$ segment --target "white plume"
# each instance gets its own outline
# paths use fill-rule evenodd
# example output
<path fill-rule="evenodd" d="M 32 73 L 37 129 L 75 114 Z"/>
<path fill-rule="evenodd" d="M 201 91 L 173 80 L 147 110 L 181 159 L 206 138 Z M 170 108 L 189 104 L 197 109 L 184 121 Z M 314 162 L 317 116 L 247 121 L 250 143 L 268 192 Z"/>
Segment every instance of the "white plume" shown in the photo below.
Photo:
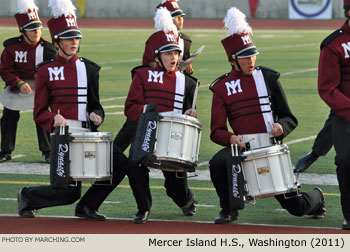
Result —
<path fill-rule="evenodd" d="M 71 0 L 49 0 L 48 5 L 51 9 L 52 16 L 55 18 L 57 18 L 63 15 L 63 13 L 66 17 L 70 15 L 76 16 L 75 12 L 76 8 L 73 4 Z"/>
<path fill-rule="evenodd" d="M 161 31 L 161 30 L 165 32 L 172 31 L 177 37 L 178 33 L 177 29 L 173 21 L 172 17 L 170 13 L 166 8 L 162 7 L 157 9 L 154 19 L 155 23 L 155 27 L 157 31 Z"/>
<path fill-rule="evenodd" d="M 32 10 L 33 9 L 39 10 L 37 9 L 39 8 L 35 5 L 34 0 L 17 0 L 18 8 L 18 9 L 17 13 L 22 14 L 27 13 L 28 9 Z"/>
<path fill-rule="evenodd" d="M 248 33 L 252 34 L 252 29 L 249 25 L 246 20 L 246 15 L 240 11 L 240 10 L 235 7 L 231 7 L 227 12 L 227 14 L 223 21 L 225 25 L 224 28 L 227 31 L 228 35 L 239 34 L 244 33 Z"/>

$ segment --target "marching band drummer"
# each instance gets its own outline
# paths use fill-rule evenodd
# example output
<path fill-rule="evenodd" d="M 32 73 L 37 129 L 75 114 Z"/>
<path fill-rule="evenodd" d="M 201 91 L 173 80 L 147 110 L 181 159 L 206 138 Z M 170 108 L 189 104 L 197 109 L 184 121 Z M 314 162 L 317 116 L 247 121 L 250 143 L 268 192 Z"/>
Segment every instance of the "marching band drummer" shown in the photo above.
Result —
<path fill-rule="evenodd" d="M 191 108 L 196 84 L 196 80 L 178 71 L 177 65 L 180 49 L 177 42 L 178 38 L 177 30 L 173 22 L 169 11 L 164 8 L 161 8 L 156 11 L 155 21 L 158 32 L 153 33 L 148 39 L 146 46 L 152 51 L 154 60 L 157 64 L 156 68 L 146 66 L 138 67 L 132 70 L 133 74 L 133 78 L 125 104 L 125 108 L 124 112 L 128 120 L 137 123 L 145 105 L 151 103 L 157 103 L 157 112 L 163 112 L 172 111 L 195 117 L 197 112 Z M 149 171 L 147 167 L 129 162 L 128 173 L 129 181 L 138 207 L 138 211 L 132 221 L 137 224 L 146 223 L 149 216 L 152 200 L 149 183 Z M 195 215 L 196 211 L 194 196 L 193 192 L 189 189 L 185 172 L 177 172 L 171 172 L 162 170 L 165 177 L 165 181 L 164 185 L 168 196 L 183 210 L 184 215 L 191 216 Z"/>
<path fill-rule="evenodd" d="M 35 97 L 34 117 L 35 121 L 48 131 L 53 132 L 55 127 L 69 125 L 70 129 L 88 127 L 88 121 L 94 122 L 90 126 L 92 131 L 96 131 L 103 121 L 104 117 L 104 111 L 99 100 L 99 71 L 100 67 L 94 63 L 86 59 L 78 57 L 77 53 L 79 46 L 80 39 L 82 36 L 77 24 L 75 13 L 75 7 L 70 0 L 50 0 L 49 5 L 52 9 L 53 18 L 50 19 L 47 24 L 49 28 L 54 45 L 58 50 L 58 54 L 55 60 L 44 62 L 37 68 L 37 74 L 36 78 L 37 90 Z M 51 180 L 51 186 L 25 187 L 20 190 L 18 194 L 18 212 L 20 217 L 30 218 L 35 216 L 33 210 L 60 205 L 72 204 L 81 196 L 81 182 L 71 183 L 67 186 L 62 186 Z M 88 191 L 84 197 L 92 202 L 82 201 L 76 206 L 75 215 L 89 220 L 105 220 L 105 216 L 96 211 L 104 199 L 99 193 L 100 186 L 93 185 Z M 120 181 L 126 176 L 126 169 L 122 172 Z M 124 164 L 128 164 L 125 156 Z M 116 176 L 114 180 L 119 179 Z M 86 117 L 88 112 L 89 118 Z M 123 165 L 120 161 L 118 164 Z"/>
<path fill-rule="evenodd" d="M 171 14 L 173 22 L 177 29 L 179 33 L 179 46 L 182 51 L 180 54 L 179 59 L 183 61 L 190 57 L 190 49 L 192 41 L 189 36 L 181 32 L 184 23 L 183 18 L 186 15 L 180 7 L 177 0 L 162 0 L 160 4 L 156 8 L 156 10 L 160 8 L 166 8 Z M 129 120 L 126 120 L 121 129 L 116 136 L 114 141 L 117 146 L 123 151 L 129 146 L 133 139 L 134 139 L 137 125 Z M 157 67 L 158 64 L 154 61 L 153 53 L 146 45 L 144 52 L 142 60 L 142 65 L 149 66 L 153 66 Z M 187 74 L 192 74 L 193 70 L 192 63 L 183 71 Z"/>
<path fill-rule="evenodd" d="M 227 161 L 228 157 L 232 156 L 230 144 L 238 145 L 241 150 L 245 147 L 241 134 L 254 134 L 270 132 L 277 140 L 281 140 L 289 134 L 297 125 L 297 120 L 290 111 L 284 92 L 278 79 L 279 73 L 264 67 L 255 67 L 256 56 L 258 52 L 250 37 L 251 29 L 244 14 L 234 7 L 229 9 L 224 21 L 229 36 L 221 41 L 226 52 L 232 68 L 231 72 L 219 77 L 209 88 L 213 92 L 211 120 L 211 140 L 216 143 L 227 147 L 221 150 L 210 160 L 209 165 L 211 179 L 218 195 L 220 200 L 221 211 L 215 220 L 215 224 L 226 224 L 238 219 L 238 209 L 243 209 L 242 202 L 244 197 L 239 197 L 240 202 L 232 205 L 233 197 L 229 192 Z M 297 197 L 295 192 L 286 194 L 288 198 L 283 194 L 275 196 L 283 208 L 293 215 L 297 216 L 310 215 L 314 218 L 323 218 L 326 211 L 322 192 L 318 187 Z M 227 127 L 227 119 L 231 127 L 234 133 L 230 132 Z"/>
<path fill-rule="evenodd" d="M 25 110 L 32 109 L 34 105 L 33 98 L 34 85 L 31 86 L 29 82 L 34 83 L 35 75 L 35 66 L 43 61 L 55 58 L 57 52 L 53 45 L 42 38 L 42 23 L 37 13 L 38 9 L 33 0 L 18 0 L 18 11 L 15 16 L 21 36 L 8 39 L 3 43 L 5 47 L 1 55 L 0 72 L 1 78 L 6 82 L 6 88 L 1 95 L 1 101 L 4 106 L 1 122 L 1 142 L 0 163 L 12 160 L 11 154 L 14 150 L 16 142 L 16 135 L 17 127 L 20 116 L 20 110 Z M 42 153 L 43 161 L 49 164 L 50 152 L 50 133 L 42 128 L 36 123 L 37 136 L 38 140 L 39 148 Z"/>

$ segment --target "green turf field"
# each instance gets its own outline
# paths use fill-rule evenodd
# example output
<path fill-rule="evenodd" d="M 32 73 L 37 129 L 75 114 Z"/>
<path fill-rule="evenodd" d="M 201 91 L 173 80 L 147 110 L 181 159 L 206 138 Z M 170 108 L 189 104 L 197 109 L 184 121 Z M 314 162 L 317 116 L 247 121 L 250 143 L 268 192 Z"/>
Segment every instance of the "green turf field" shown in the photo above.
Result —
<path fill-rule="evenodd" d="M 317 69 L 319 53 L 319 45 L 323 38 L 329 34 L 332 30 L 254 30 L 253 40 L 260 53 L 257 57 L 257 64 L 273 68 L 282 74 L 280 80 L 283 86 L 292 110 L 299 121 L 299 126 L 285 141 L 290 141 L 316 135 L 321 128 L 329 113 L 329 109 L 319 97 L 317 91 Z M 154 31 L 150 29 L 96 29 L 82 28 L 83 36 L 79 55 L 87 58 L 100 64 L 102 68 L 100 72 L 100 97 L 106 113 L 105 123 L 100 127 L 100 131 L 117 133 L 124 122 L 123 106 L 131 81 L 130 70 L 140 64 L 146 39 Z M 198 118 L 203 126 L 199 162 L 208 161 L 221 147 L 211 142 L 209 138 L 211 95 L 208 85 L 219 76 L 231 70 L 223 48 L 220 42 L 226 35 L 223 30 L 187 29 L 183 31 L 193 39 L 192 52 L 202 45 L 206 46 L 203 52 L 193 64 L 194 72 L 193 76 L 199 79 L 201 83 L 197 102 Z M 326 219 L 319 221 L 311 220 L 306 217 L 296 218 L 279 209 L 277 202 L 272 198 L 259 200 L 256 205 L 247 204 L 245 211 L 240 214 L 239 222 L 262 223 L 339 227 L 342 220 L 338 188 L 334 186 L 321 186 L 326 194 L 328 215 Z M 22 155 L 14 161 L 27 162 L 41 162 L 41 154 L 38 149 L 35 127 L 32 118 L 32 111 L 22 112 L 17 133 L 17 144 L 13 155 Z M 210 181 L 190 181 L 190 185 L 195 191 L 199 205 L 198 214 L 193 220 L 213 220 L 219 211 L 217 196 Z M 101 212 L 111 217 L 131 217 L 136 210 L 136 206 L 126 178 L 122 188 L 113 192 L 108 200 L 121 203 L 104 204 L 101 208 Z M 161 186 L 164 181 L 157 179 L 152 180 L 154 201 L 151 218 L 168 219 L 185 219 L 178 208 L 165 196 L 165 190 Z M 48 176 L 21 175 L 21 176 L 0 174 L 0 198 L 15 198 L 18 189 L 27 183 L 21 181 L 48 182 Z M 335 174 L 334 157 L 334 149 L 325 157 L 321 158 L 306 172 L 326 174 Z M 293 164 L 306 153 L 310 151 L 313 140 L 309 140 L 289 145 Z M 41 210 L 39 214 L 72 215 L 75 207 L 69 206 Z M 0 204 L 0 213 L 5 214 L 16 213 L 16 202 L 10 200 L 6 201 L 2 200 Z M 0 32 L 0 41 L 19 34 L 17 28 L 1 27 Z M 48 30 L 44 28 L 43 36 L 49 39 Z M 302 188 L 311 189 L 310 185 L 306 185 Z M 198 169 L 209 169 L 205 165 Z"/>

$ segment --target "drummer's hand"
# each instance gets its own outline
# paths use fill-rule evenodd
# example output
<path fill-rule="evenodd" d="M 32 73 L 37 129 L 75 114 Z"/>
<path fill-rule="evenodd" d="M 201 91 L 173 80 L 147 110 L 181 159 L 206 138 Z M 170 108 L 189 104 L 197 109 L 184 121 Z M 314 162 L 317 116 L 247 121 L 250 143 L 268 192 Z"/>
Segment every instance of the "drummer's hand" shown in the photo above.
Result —
<path fill-rule="evenodd" d="M 32 92 L 32 90 L 29 84 L 25 82 L 26 83 L 23 83 L 20 87 L 20 92 L 24 94 L 31 94 Z"/>
<path fill-rule="evenodd" d="M 60 114 L 56 114 L 54 118 L 54 127 L 61 126 L 66 126 L 67 124 L 65 118 Z"/>
<path fill-rule="evenodd" d="M 283 129 L 282 125 L 278 123 L 274 123 L 272 126 L 273 128 L 270 133 L 274 136 L 277 137 L 281 136 L 283 133 Z"/>
<path fill-rule="evenodd" d="M 192 64 L 190 64 L 190 66 L 189 64 L 185 70 L 186 73 L 188 74 L 192 74 L 194 70 L 193 69 Z"/>
<path fill-rule="evenodd" d="M 245 144 L 243 139 L 242 136 L 232 135 L 230 138 L 230 144 L 237 145 L 241 148 L 240 149 L 241 151 L 244 147 L 245 149 Z"/>
<path fill-rule="evenodd" d="M 195 109 L 190 109 L 186 110 L 184 114 L 192 117 L 196 117 L 197 115 L 197 113 Z"/>
<path fill-rule="evenodd" d="M 93 124 L 96 126 L 98 126 L 102 123 L 102 119 L 101 116 L 97 115 L 97 114 L 93 112 L 91 113 L 90 114 L 90 121 L 94 123 Z"/>

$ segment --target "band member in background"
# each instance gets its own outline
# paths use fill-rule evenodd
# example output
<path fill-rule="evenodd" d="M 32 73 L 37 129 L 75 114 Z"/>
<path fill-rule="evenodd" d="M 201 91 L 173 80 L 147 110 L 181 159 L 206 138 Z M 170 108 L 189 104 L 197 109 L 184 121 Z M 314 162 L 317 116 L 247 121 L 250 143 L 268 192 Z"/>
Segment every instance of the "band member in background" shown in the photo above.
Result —
<path fill-rule="evenodd" d="M 180 8 L 178 4 L 178 0 L 162 0 L 160 4 L 156 8 L 156 10 L 160 8 L 166 8 L 171 14 L 174 23 L 179 33 L 179 41 L 178 41 L 181 52 L 179 58 L 179 64 L 190 57 L 190 49 L 192 41 L 189 36 L 181 32 L 184 22 L 183 18 L 186 14 Z M 153 60 L 153 52 L 146 50 L 144 52 L 142 63 L 144 65 L 148 65 L 153 66 L 154 63 L 156 67 L 156 64 Z M 188 74 L 193 74 L 193 68 L 191 64 L 183 71 Z"/>
<path fill-rule="evenodd" d="M 331 110 L 327 119 L 325 122 L 323 127 L 317 135 L 312 147 L 312 151 L 308 153 L 303 157 L 299 160 L 297 162 L 295 166 L 294 172 L 296 173 L 303 172 L 311 166 L 320 156 L 324 156 L 329 152 L 333 145 L 332 130 L 332 119 L 335 113 Z"/>
<path fill-rule="evenodd" d="M 3 43 L 4 49 L 1 56 L 0 71 L 1 77 L 6 84 L 6 88 L 3 92 L 0 99 L 4 106 L 1 122 L 1 142 L 0 163 L 12 160 L 11 154 L 15 148 L 17 127 L 20 116 L 20 110 L 26 110 L 33 109 L 34 105 L 34 92 L 35 66 L 43 61 L 55 58 L 57 52 L 53 45 L 42 38 L 42 24 L 38 15 L 38 9 L 33 0 L 18 0 L 18 11 L 15 16 L 21 36 L 8 39 Z M 42 153 L 44 163 L 49 163 L 50 153 L 50 133 L 36 124 L 39 149 Z"/>
<path fill-rule="evenodd" d="M 231 72 L 220 77 L 209 87 L 213 93 L 211 119 L 211 141 L 226 147 L 218 152 L 209 162 L 210 173 L 212 181 L 220 200 L 221 211 L 215 220 L 216 224 L 225 224 L 238 219 L 238 209 L 230 206 L 227 164 L 226 160 L 231 154 L 231 144 L 237 145 L 242 151 L 245 147 L 241 134 L 253 134 L 270 132 L 277 140 L 281 140 L 289 134 L 297 125 L 297 120 L 290 111 L 286 98 L 279 81 L 279 72 L 263 67 L 255 67 L 256 56 L 258 52 L 251 39 L 251 28 L 247 22 L 244 14 L 234 7 L 229 9 L 224 21 L 229 36 L 221 41 L 225 50 L 232 68 Z M 296 192 L 288 193 L 288 199 L 282 194 L 275 196 L 283 208 L 295 216 L 312 215 L 313 218 L 323 218 L 325 214 L 324 199 L 322 192 L 318 187 L 308 192 L 296 197 Z M 227 127 L 228 120 L 233 132 L 229 131 Z"/>
<path fill-rule="evenodd" d="M 166 8 L 171 14 L 173 22 L 179 32 L 179 36 L 178 41 L 181 52 L 179 58 L 179 63 L 189 58 L 190 56 L 190 49 L 192 41 L 186 34 L 180 32 L 183 28 L 183 18 L 186 14 L 180 8 L 176 0 L 162 0 L 160 4 L 156 8 L 156 10 L 160 8 Z M 135 133 L 137 125 L 126 118 L 126 121 L 113 142 L 123 151 L 130 145 L 135 136 L 133 133 Z M 146 44 L 142 60 L 142 65 L 148 66 L 157 67 L 158 64 L 154 61 L 154 52 L 150 50 L 150 47 Z M 193 74 L 193 68 L 191 64 L 184 71 L 185 74 Z"/>
<path fill-rule="evenodd" d="M 100 67 L 93 62 L 83 58 L 79 58 L 77 53 L 82 35 L 78 27 L 75 12 L 76 9 L 70 0 L 49 0 L 49 7 L 51 7 L 53 17 L 47 23 L 50 31 L 54 46 L 58 49 L 58 56 L 53 60 L 47 61 L 38 66 L 36 78 L 37 91 L 35 94 L 34 117 L 36 122 L 48 131 L 53 132 L 55 127 L 68 125 L 70 130 L 74 127 L 83 128 L 90 127 L 92 131 L 97 131 L 97 128 L 102 124 L 104 117 L 104 111 L 99 100 L 99 73 Z M 49 207 L 74 203 L 81 196 L 81 182 L 69 182 L 67 187 L 56 185 L 55 181 L 51 181 L 51 185 L 47 186 L 29 187 L 25 187 L 20 190 L 18 194 L 18 212 L 20 217 L 30 218 L 35 216 L 33 210 Z M 105 220 L 105 216 L 98 213 L 97 208 L 93 208 L 95 203 L 90 206 L 87 202 L 76 207 L 75 215 L 92 220 Z M 98 197 L 94 201 L 99 201 Z"/>
<path fill-rule="evenodd" d="M 336 171 L 338 180 L 341 197 L 340 196 L 343 215 L 345 219 L 342 225 L 342 229 L 346 230 L 350 230 L 350 145 L 349 147 L 350 134 L 349 130 L 350 124 L 350 89 L 348 84 L 350 61 L 348 44 L 350 39 L 350 29 L 349 25 L 350 13 L 350 0 L 344 0 L 344 11 L 346 20 L 342 27 L 325 38 L 321 44 L 321 48 L 318 71 L 318 89 L 320 97 L 324 100 L 334 113 L 331 126 L 333 142 L 336 154 L 335 161 L 337 167 Z"/>
<path fill-rule="evenodd" d="M 179 54 L 181 50 L 177 42 L 178 33 L 170 14 L 164 7 L 157 10 L 155 19 L 157 31 L 149 37 L 147 44 L 148 49 L 153 52 L 153 59 L 158 64 L 156 68 L 144 66 L 133 69 L 133 78 L 125 104 L 125 114 L 130 121 L 137 124 L 145 105 L 152 103 L 157 104 L 156 111 L 161 112 L 172 111 L 191 116 L 196 116 L 196 111 L 191 108 L 195 89 L 197 81 L 193 78 L 185 75 L 177 70 L 177 65 Z M 149 171 L 147 167 L 129 162 L 128 173 L 130 184 L 138 206 L 138 211 L 133 219 L 134 223 L 138 224 L 147 222 L 152 204 L 152 199 L 149 184 Z M 166 171 L 162 170 L 166 180 L 164 184 L 168 196 L 181 208 L 185 216 L 193 216 L 196 212 L 195 202 L 193 193 L 189 188 L 187 183 L 186 172 L 180 173 Z"/>

